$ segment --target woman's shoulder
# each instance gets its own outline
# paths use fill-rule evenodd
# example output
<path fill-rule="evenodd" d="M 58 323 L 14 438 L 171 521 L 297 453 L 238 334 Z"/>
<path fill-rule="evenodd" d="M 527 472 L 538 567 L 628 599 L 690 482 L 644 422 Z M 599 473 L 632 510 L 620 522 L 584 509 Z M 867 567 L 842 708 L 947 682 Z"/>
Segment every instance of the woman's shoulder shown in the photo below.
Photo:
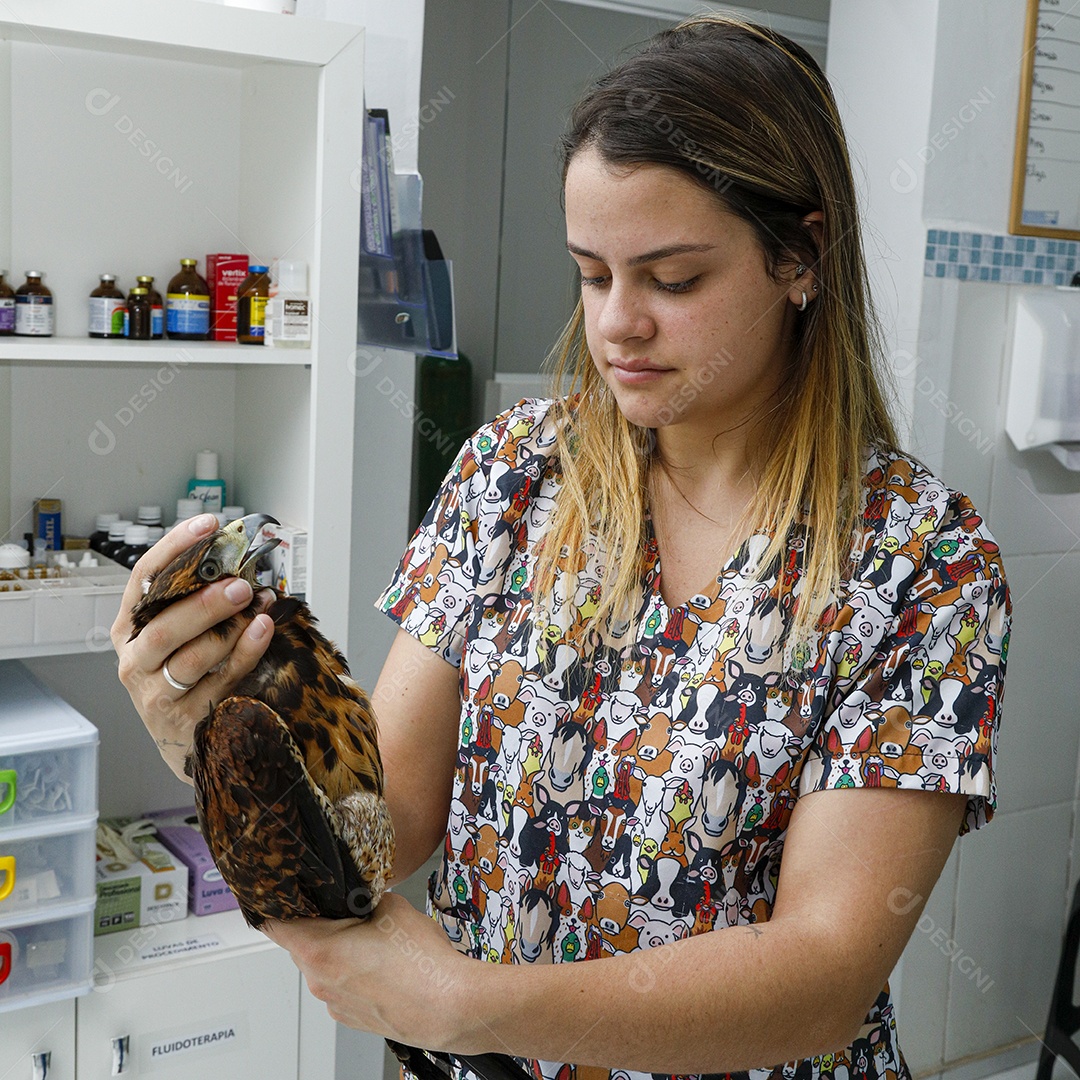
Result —
<path fill-rule="evenodd" d="M 550 455 L 556 443 L 556 400 L 548 398 L 524 398 L 479 428 L 469 441 L 466 451 L 487 472 L 498 463 L 514 468 L 530 461 L 538 455 L 545 457 Z"/>
<path fill-rule="evenodd" d="M 884 558 L 896 563 L 896 569 L 916 569 L 931 564 L 944 571 L 951 580 L 1003 577 L 1000 549 L 982 515 L 965 493 L 953 488 L 912 455 L 896 450 L 876 449 L 869 452 L 863 483 L 861 534 L 855 545 L 862 571 L 873 561 L 880 566 Z"/>

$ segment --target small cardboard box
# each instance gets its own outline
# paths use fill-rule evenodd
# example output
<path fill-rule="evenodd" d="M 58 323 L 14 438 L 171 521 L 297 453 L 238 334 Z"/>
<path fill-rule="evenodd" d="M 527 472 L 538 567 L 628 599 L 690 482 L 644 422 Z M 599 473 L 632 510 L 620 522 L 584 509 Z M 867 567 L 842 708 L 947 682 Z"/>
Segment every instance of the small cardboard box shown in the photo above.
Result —
<path fill-rule="evenodd" d="M 188 867 L 188 908 L 194 915 L 199 916 L 238 908 L 238 902 L 215 865 L 200 828 L 195 809 L 182 807 L 169 810 L 155 811 L 147 815 L 155 823 L 158 840 Z"/>
<path fill-rule="evenodd" d="M 307 584 L 307 531 L 296 526 L 267 523 L 262 528 L 261 536 L 263 540 L 278 538 L 282 542 L 266 556 L 271 569 L 265 576 L 260 575 L 259 584 L 270 586 L 288 595 L 305 599 Z"/>
<path fill-rule="evenodd" d="M 101 825 L 109 826 L 118 832 L 138 818 L 114 818 L 100 821 L 96 871 L 97 901 L 94 928 L 95 936 L 185 918 L 187 913 L 187 869 L 162 844 L 145 835 L 128 840 L 126 845 L 135 856 L 134 862 L 120 855 L 102 839 Z"/>
<path fill-rule="evenodd" d="M 211 317 L 212 340 L 236 342 L 237 322 L 237 291 L 248 274 L 249 261 L 246 255 L 216 253 L 206 255 L 207 279 L 210 290 L 212 312 Z"/>
<path fill-rule="evenodd" d="M 34 535 L 46 539 L 46 548 L 50 550 L 61 550 L 63 545 L 62 538 L 62 503 L 61 499 L 45 498 L 39 498 L 34 501 L 33 507 Z"/>

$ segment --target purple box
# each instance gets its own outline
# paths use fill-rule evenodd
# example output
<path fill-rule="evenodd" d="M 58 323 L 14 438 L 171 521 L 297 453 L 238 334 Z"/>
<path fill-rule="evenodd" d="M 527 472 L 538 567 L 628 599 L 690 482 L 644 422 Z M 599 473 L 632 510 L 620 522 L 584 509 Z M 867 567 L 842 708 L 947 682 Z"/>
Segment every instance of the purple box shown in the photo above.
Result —
<path fill-rule="evenodd" d="M 238 908 L 238 902 L 214 864 L 207 845 L 202 835 L 194 807 L 181 807 L 174 809 L 157 811 L 146 814 L 156 825 L 159 842 L 189 868 L 188 906 L 192 914 L 200 916 Z"/>

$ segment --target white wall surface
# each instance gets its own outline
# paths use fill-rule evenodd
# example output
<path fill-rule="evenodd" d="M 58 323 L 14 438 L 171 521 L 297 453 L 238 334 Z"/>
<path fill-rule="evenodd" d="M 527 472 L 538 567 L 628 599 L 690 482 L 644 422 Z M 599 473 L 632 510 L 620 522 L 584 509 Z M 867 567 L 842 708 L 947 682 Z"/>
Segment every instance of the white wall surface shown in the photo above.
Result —
<path fill-rule="evenodd" d="M 1007 343 L 1010 306 L 1018 286 L 924 278 L 923 247 L 929 226 L 1006 233 L 1019 86 L 1025 0 L 923 0 L 901 4 L 833 0 L 828 63 L 857 155 L 862 157 L 871 236 L 866 247 L 875 276 L 909 410 L 911 447 L 952 486 L 968 493 L 1001 545 L 1013 597 L 1014 623 L 997 767 L 999 810 L 990 826 L 958 842 L 904 956 L 898 1019 L 912 1072 L 928 1076 L 972 1056 L 988 1055 L 1021 1041 L 1001 1057 L 973 1062 L 950 1075 L 974 1078 L 1009 1064 L 1033 1061 L 1046 1020 L 1068 900 L 1078 877 L 1077 847 L 1080 668 L 1077 662 L 1077 612 L 1080 608 L 1080 474 L 1069 473 L 1045 453 L 1017 453 L 1004 433 L 1004 399 L 1010 365 Z M 957 411 L 971 418 L 975 431 L 960 431 Z"/>

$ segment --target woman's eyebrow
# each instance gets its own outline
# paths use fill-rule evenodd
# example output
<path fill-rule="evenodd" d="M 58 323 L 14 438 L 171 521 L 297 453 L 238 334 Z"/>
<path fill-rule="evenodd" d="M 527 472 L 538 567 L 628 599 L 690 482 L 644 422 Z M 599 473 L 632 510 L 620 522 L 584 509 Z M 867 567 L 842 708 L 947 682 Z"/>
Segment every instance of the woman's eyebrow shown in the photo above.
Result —
<path fill-rule="evenodd" d="M 627 265 L 633 267 L 681 254 L 703 252 L 712 250 L 716 245 L 685 243 L 670 245 L 637 255 L 627 260 Z M 607 262 L 603 258 L 568 241 L 567 248 L 570 253 L 600 262 Z"/>

